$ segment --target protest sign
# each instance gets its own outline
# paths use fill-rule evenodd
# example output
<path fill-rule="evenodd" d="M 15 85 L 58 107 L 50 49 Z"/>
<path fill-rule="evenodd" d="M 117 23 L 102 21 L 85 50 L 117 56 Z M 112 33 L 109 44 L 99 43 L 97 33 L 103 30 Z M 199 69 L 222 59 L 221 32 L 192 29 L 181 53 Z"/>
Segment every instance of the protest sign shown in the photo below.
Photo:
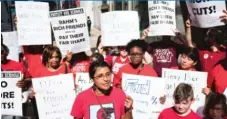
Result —
<path fill-rule="evenodd" d="M 162 78 L 166 79 L 165 80 L 165 86 L 166 100 L 165 104 L 167 108 L 168 107 L 173 106 L 174 102 L 173 97 L 173 93 L 176 87 L 181 83 L 185 83 L 190 84 L 193 88 L 195 101 L 192 106 L 191 108 L 196 112 L 200 111 L 201 107 L 202 109 L 205 103 L 205 96 L 202 92 L 202 89 L 206 87 L 207 78 L 207 74 L 206 72 L 190 71 L 181 70 L 169 69 L 163 68 L 162 71 Z"/>
<path fill-rule="evenodd" d="M 227 88 L 226 88 L 223 94 L 227 97 Z"/>
<path fill-rule="evenodd" d="M 32 79 L 32 80 L 34 91 L 36 94 L 36 101 L 40 119 L 73 119 L 72 115 L 71 117 L 70 115 L 71 109 L 76 96 L 75 94 L 74 87 L 73 76 L 70 72 L 70 74 L 62 74 L 54 76 L 47 77 L 37 78 Z"/>
<path fill-rule="evenodd" d="M 225 14 L 222 11 L 226 9 L 226 5 L 225 1 L 220 1 L 202 0 L 188 0 L 190 1 L 186 1 L 187 6 L 189 14 L 190 14 L 190 18 L 193 26 L 204 28 L 208 28 L 211 27 L 224 25 L 224 22 L 221 22 L 220 18 L 219 17 Z"/>
<path fill-rule="evenodd" d="M 9 51 L 9 53 L 7 57 L 7 58 L 18 62 L 19 60 L 19 51 L 20 47 L 18 43 L 17 32 L 15 31 L 13 32 L 2 32 L 3 40 L 3 44 L 4 44 L 8 47 Z"/>
<path fill-rule="evenodd" d="M 67 50 L 72 51 L 70 52 L 76 53 L 90 50 L 91 47 L 88 33 L 87 20 L 84 9 L 82 8 L 74 8 L 76 9 L 59 10 L 50 12 L 51 23 L 54 34 L 56 41 L 57 46 L 58 46 L 63 54 L 66 54 Z"/>
<path fill-rule="evenodd" d="M 76 85 L 78 85 L 78 87 L 76 93 L 78 94 L 83 91 L 88 89 L 89 88 L 93 85 L 93 83 L 92 78 L 91 80 L 88 73 L 76 73 L 76 78 L 75 82 L 76 80 Z"/>
<path fill-rule="evenodd" d="M 175 1 L 148 1 L 149 19 L 149 25 L 150 23 L 149 31 L 148 35 L 151 36 L 157 36 L 164 35 L 175 36 L 175 34 L 174 32 L 176 28 L 176 24 L 175 7 Z"/>
<path fill-rule="evenodd" d="M 49 15 L 49 4 L 44 2 L 17 1 L 15 2 L 16 10 L 16 14 L 18 22 L 17 23 L 18 35 L 18 39 L 19 45 L 36 45 L 51 44 L 52 42 L 51 37 L 51 33 Z"/>
<path fill-rule="evenodd" d="M 2 115 L 7 115 L 22 116 L 22 92 L 20 87 L 19 89 L 16 85 L 16 84 L 20 79 L 21 81 L 22 75 L 21 77 L 21 72 L 15 71 L 2 71 L 1 74 L 1 111 Z"/>
<path fill-rule="evenodd" d="M 127 43 L 133 39 L 139 39 L 140 37 L 139 26 L 139 22 L 138 13 L 134 11 L 111 11 L 113 12 L 109 12 L 101 14 L 101 22 L 102 42 L 103 46 L 123 46 L 127 45 Z"/>
<path fill-rule="evenodd" d="M 133 105 L 133 117 L 136 119 L 140 119 L 138 118 L 145 119 L 157 119 L 157 118 L 159 114 L 162 110 L 163 109 L 159 107 L 162 107 L 159 101 L 160 96 L 164 96 L 164 92 L 165 84 L 163 79 L 156 77 L 141 76 L 128 74 L 123 73 L 122 76 L 122 87 L 125 93 L 133 98 L 134 102 Z"/>

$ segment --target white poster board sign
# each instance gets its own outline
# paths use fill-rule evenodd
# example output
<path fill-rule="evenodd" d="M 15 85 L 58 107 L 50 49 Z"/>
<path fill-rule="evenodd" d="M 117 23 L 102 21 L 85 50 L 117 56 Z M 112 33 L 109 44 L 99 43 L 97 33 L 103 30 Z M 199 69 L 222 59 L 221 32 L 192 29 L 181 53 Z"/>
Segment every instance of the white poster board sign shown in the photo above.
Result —
<path fill-rule="evenodd" d="M 32 79 L 32 80 L 34 91 L 36 94 L 36 101 L 40 119 L 73 119 L 73 118 L 70 114 L 72 106 L 76 97 L 74 88 L 73 75 L 72 73 L 68 74 L 62 74 L 54 76 L 47 77 L 37 78 Z"/>
<path fill-rule="evenodd" d="M 134 11 L 110 11 L 112 12 L 108 12 L 101 14 L 101 26 L 102 38 L 102 42 L 103 46 L 123 46 L 127 45 L 127 43 L 133 39 L 139 39 L 140 37 L 139 27 L 139 23 L 138 12 Z"/>
<path fill-rule="evenodd" d="M 166 101 L 165 103 L 166 107 L 169 107 L 174 105 L 173 94 L 174 91 L 177 86 L 181 83 L 185 83 L 190 84 L 193 88 L 195 101 L 192 106 L 191 108 L 196 112 L 199 113 L 200 111 L 203 107 L 205 103 L 205 96 L 202 92 L 202 89 L 206 87 L 207 83 L 207 72 L 188 71 L 181 70 L 169 69 L 163 68 L 162 71 L 162 78 L 165 78 L 165 85 Z"/>
<path fill-rule="evenodd" d="M 1 74 L 1 111 L 2 115 L 7 115 L 22 116 L 22 90 L 16 86 L 16 84 L 20 79 L 21 81 L 22 75 L 21 77 L 21 72 L 15 71 L 2 71 Z"/>
<path fill-rule="evenodd" d="M 18 34 L 18 39 L 19 45 L 36 45 L 51 44 L 52 42 L 51 37 L 51 33 L 49 15 L 49 4 L 44 2 L 39 2 L 21 1 L 17 1 L 15 2 L 16 10 L 16 14 L 18 22 L 17 24 Z"/>
<path fill-rule="evenodd" d="M 148 1 L 149 18 L 149 22 L 150 26 L 149 27 L 149 31 L 148 35 L 151 36 L 160 36 L 164 35 L 175 36 L 175 34 L 174 32 L 176 28 L 176 24 L 175 1 Z"/>
<path fill-rule="evenodd" d="M 223 15 L 224 15 L 223 10 L 227 9 L 226 8 L 226 1 L 219 1 L 201 0 L 192 0 L 190 1 L 186 1 L 187 6 L 189 14 L 190 14 L 190 18 L 192 22 L 192 25 L 197 27 L 206 28 L 217 26 L 225 25 L 223 21 L 222 23 L 219 17 Z"/>
<path fill-rule="evenodd" d="M 227 97 L 227 88 L 226 88 L 223 94 Z"/>
<path fill-rule="evenodd" d="M 89 88 L 93 86 L 93 83 L 92 78 L 91 80 L 88 73 L 81 73 L 77 72 L 76 74 L 76 78 L 75 82 L 76 80 L 76 85 L 78 85 L 78 87 L 76 91 L 77 95 L 78 94 L 83 91 L 88 89 Z"/>
<path fill-rule="evenodd" d="M 7 57 L 7 58 L 18 62 L 19 60 L 19 51 L 20 47 L 18 43 L 18 41 L 17 32 L 15 31 L 11 32 L 2 32 L 3 40 L 3 44 L 5 44 L 9 49 L 9 53 Z"/>
<path fill-rule="evenodd" d="M 133 106 L 133 117 L 136 119 L 157 119 L 157 118 L 159 114 L 162 110 L 162 106 L 159 101 L 159 98 L 163 96 L 164 96 L 164 90 L 165 86 L 164 79 L 156 77 L 141 76 L 128 74 L 123 73 L 122 76 L 122 87 L 125 93 L 133 98 L 134 101 Z"/>
<path fill-rule="evenodd" d="M 74 9 L 61 10 L 55 11 L 51 11 L 50 13 L 51 23 L 54 34 L 56 41 L 57 46 L 58 46 L 63 54 L 66 54 L 67 50 L 72 51 L 70 52 L 76 53 L 90 50 L 91 47 L 89 37 L 87 24 L 87 20 L 84 9 L 82 8 L 76 8 Z"/>

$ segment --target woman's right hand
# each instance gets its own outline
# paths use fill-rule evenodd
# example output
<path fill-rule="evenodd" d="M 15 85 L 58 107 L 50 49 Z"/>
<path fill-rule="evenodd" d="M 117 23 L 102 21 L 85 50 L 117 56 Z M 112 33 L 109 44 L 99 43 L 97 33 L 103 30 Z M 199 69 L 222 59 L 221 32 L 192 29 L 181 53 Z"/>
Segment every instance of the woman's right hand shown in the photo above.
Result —
<path fill-rule="evenodd" d="M 202 93 L 206 94 L 204 95 L 209 95 L 207 94 L 211 93 L 211 89 L 206 87 L 207 88 L 203 88 L 202 91 Z"/>
<path fill-rule="evenodd" d="M 79 86 L 80 85 L 74 84 L 74 85 L 74 90 L 77 90 Z"/>
<path fill-rule="evenodd" d="M 35 93 L 33 88 L 32 87 L 31 92 L 29 95 L 30 98 L 35 98 L 35 94 L 37 93 Z"/>
<path fill-rule="evenodd" d="M 187 19 L 185 23 L 186 27 L 187 28 L 191 28 L 191 20 L 189 19 Z"/>
<path fill-rule="evenodd" d="M 143 33 L 141 39 L 144 40 L 148 35 L 149 31 L 149 27 L 145 29 L 144 28 Z"/>
<path fill-rule="evenodd" d="M 221 21 L 225 23 L 226 25 L 227 23 L 227 10 L 223 10 L 224 15 L 220 16 Z"/>
<path fill-rule="evenodd" d="M 72 55 L 73 53 L 69 51 L 67 51 L 66 56 L 67 57 L 65 57 L 67 62 L 70 62 L 72 58 Z"/>

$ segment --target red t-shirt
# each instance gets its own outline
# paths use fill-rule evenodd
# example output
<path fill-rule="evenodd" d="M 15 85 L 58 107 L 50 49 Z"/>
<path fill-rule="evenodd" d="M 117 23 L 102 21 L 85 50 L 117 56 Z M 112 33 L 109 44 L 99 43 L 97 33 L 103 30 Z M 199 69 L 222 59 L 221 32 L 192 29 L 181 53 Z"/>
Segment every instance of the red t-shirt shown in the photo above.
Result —
<path fill-rule="evenodd" d="M 32 77 L 34 77 L 35 74 L 37 69 L 38 69 L 43 66 L 42 61 L 42 54 L 24 54 L 25 57 L 28 64 L 28 70 Z"/>
<path fill-rule="evenodd" d="M 84 60 L 82 61 L 77 61 L 72 65 L 71 72 L 74 74 L 76 74 L 76 72 L 89 72 L 90 60 Z"/>
<path fill-rule="evenodd" d="M 141 70 L 140 68 L 134 69 L 129 63 L 120 68 L 119 72 L 115 75 L 113 82 L 114 86 L 121 84 L 120 85 L 122 84 L 122 73 L 132 74 L 136 75 L 151 76 L 157 77 L 157 74 L 153 68 L 149 65 L 144 64 L 143 68 Z"/>
<path fill-rule="evenodd" d="M 96 95 L 92 88 L 90 88 L 78 94 L 73 105 L 71 113 L 72 116 L 77 118 L 90 119 L 92 118 L 103 119 L 102 116 L 103 113 L 100 104 L 101 103 L 105 111 L 108 116 L 111 116 L 111 119 L 120 119 L 122 115 L 125 115 L 124 105 L 126 97 L 125 93 L 121 90 L 113 87 L 112 91 L 111 91 L 110 95 L 106 96 L 98 96 L 96 97 Z M 98 100 L 97 98 L 98 97 Z"/>
<path fill-rule="evenodd" d="M 29 78 L 30 76 L 29 72 L 28 72 L 24 66 L 20 63 L 12 60 L 8 60 L 7 64 L 1 64 L 1 69 L 4 71 L 21 71 L 21 72 L 24 76 L 25 78 Z"/>
<path fill-rule="evenodd" d="M 126 58 L 123 62 L 120 57 L 121 56 L 107 56 L 105 60 L 111 67 L 112 65 L 112 70 L 114 74 L 117 74 L 120 68 L 126 64 L 131 62 L 130 61 L 128 57 L 126 57 Z"/>
<path fill-rule="evenodd" d="M 214 84 L 215 90 L 215 91 L 219 93 L 223 93 L 225 90 L 227 86 L 227 80 L 226 82 L 227 76 L 227 70 L 225 70 L 221 64 L 218 64 L 218 65 L 214 67 L 211 71 L 208 76 L 207 87 L 211 88 Z"/>
<path fill-rule="evenodd" d="M 49 71 L 46 67 L 42 65 L 39 69 L 37 69 L 35 74 L 33 78 L 37 78 L 51 76 L 62 74 L 66 74 L 71 72 L 69 68 L 68 68 L 66 64 L 63 63 L 58 70 L 53 72 Z"/>
<path fill-rule="evenodd" d="M 176 115 L 178 114 L 174 111 L 173 107 L 165 109 L 160 113 L 160 114 L 158 118 L 159 119 L 203 119 L 201 117 L 191 110 L 191 112 L 186 116 L 182 116 Z"/>
<path fill-rule="evenodd" d="M 205 50 L 203 51 L 199 50 L 199 55 L 201 64 L 202 70 L 206 72 L 210 72 L 212 69 L 218 62 L 226 57 L 226 52 L 224 51 L 212 52 Z"/>

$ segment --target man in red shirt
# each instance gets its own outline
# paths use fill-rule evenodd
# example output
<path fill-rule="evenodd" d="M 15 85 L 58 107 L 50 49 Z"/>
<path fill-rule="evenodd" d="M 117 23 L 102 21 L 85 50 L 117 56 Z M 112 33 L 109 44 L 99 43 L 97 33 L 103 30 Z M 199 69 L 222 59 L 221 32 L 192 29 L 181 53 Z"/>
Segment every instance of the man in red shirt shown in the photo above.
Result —
<path fill-rule="evenodd" d="M 30 81 L 31 76 L 30 75 L 23 65 L 21 63 L 8 59 L 7 60 L 8 53 L 9 55 L 9 51 L 8 47 L 3 44 L 1 44 L 1 71 L 20 71 L 22 75 L 22 79 L 21 80 L 17 82 L 16 86 L 20 88 L 24 88 L 22 89 L 29 88 L 31 85 L 31 79 Z M 2 115 L 2 118 L 17 118 L 17 116 L 6 115 Z M 23 115 L 26 114 L 26 107 L 23 103 L 22 107 L 23 109 Z"/>
<path fill-rule="evenodd" d="M 8 47 L 3 44 L 1 44 L 1 70 L 4 71 L 20 71 L 22 75 L 22 79 L 20 82 L 19 80 L 17 84 L 17 85 L 19 88 L 23 88 L 28 87 L 31 85 L 30 75 L 26 69 L 21 63 L 8 59 L 7 60 L 8 53 L 9 55 L 9 51 Z M 22 80 L 24 79 L 26 79 L 26 80 Z"/>
<path fill-rule="evenodd" d="M 147 49 L 147 45 L 145 41 L 143 40 L 134 40 L 130 42 L 129 42 L 126 48 L 129 54 L 131 63 L 129 63 L 120 68 L 118 73 L 115 75 L 113 83 L 115 87 L 120 88 L 121 88 L 122 78 L 122 73 L 134 74 L 139 75 L 149 76 L 153 76 L 157 77 L 157 73 L 154 70 L 150 65 L 143 64 L 142 59 L 143 61 L 144 54 Z"/>
<path fill-rule="evenodd" d="M 198 116 L 195 112 L 192 111 L 190 107 L 191 105 L 194 101 L 194 95 L 192 87 L 188 84 L 183 83 L 179 84 L 175 90 L 173 95 L 175 103 L 175 105 L 174 106 L 163 110 L 160 114 L 158 118 L 159 119 L 202 119 L 202 118 Z"/>

